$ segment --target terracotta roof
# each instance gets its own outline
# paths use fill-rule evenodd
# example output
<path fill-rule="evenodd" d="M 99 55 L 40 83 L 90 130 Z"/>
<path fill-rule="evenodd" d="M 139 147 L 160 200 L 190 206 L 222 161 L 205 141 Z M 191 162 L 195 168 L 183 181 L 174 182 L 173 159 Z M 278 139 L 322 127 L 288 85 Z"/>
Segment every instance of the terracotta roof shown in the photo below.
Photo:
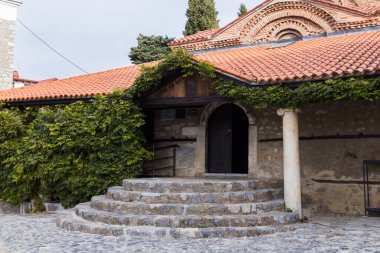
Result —
<path fill-rule="evenodd" d="M 20 78 L 13 78 L 14 83 L 15 82 L 30 83 L 38 83 L 38 81 L 28 79 Z"/>
<path fill-rule="evenodd" d="M 380 31 L 374 31 L 372 32 L 360 33 L 343 36 L 319 38 L 296 42 L 290 45 L 284 47 L 274 48 L 270 45 L 224 50 L 196 55 L 194 58 L 198 61 L 206 61 L 210 63 L 222 72 L 252 83 L 266 83 L 324 79 L 334 77 L 341 77 L 355 75 L 376 74 L 380 74 Z"/>
<path fill-rule="evenodd" d="M 129 88 L 140 74 L 140 66 L 137 65 L 86 75 L 64 79 L 43 81 L 36 84 L 14 89 L 2 91 L 0 93 L 0 100 L 6 102 L 42 100 L 61 99 L 66 99 L 85 98 L 92 97 L 98 94 L 107 94 L 118 88 L 124 89 Z"/>
<path fill-rule="evenodd" d="M 18 72 L 19 71 L 13 71 L 13 81 L 16 82 L 29 83 L 33 84 L 32 83 L 34 84 L 39 82 L 38 81 L 22 78 L 20 76 Z"/>
<path fill-rule="evenodd" d="M 169 43 L 169 46 L 181 45 L 182 44 L 193 43 L 198 42 L 205 41 L 209 39 L 216 33 L 221 29 L 219 28 L 215 29 L 208 30 L 202 31 L 200 31 L 192 35 L 186 36 L 175 40 Z"/>
<path fill-rule="evenodd" d="M 245 47 L 216 51 L 193 56 L 196 61 L 206 61 L 210 63 L 221 72 L 252 83 L 271 83 L 328 79 L 326 78 L 360 75 L 380 74 L 380 30 L 341 36 L 318 38 L 296 42 L 290 45 L 276 48 L 269 44 L 260 46 Z M 141 66 L 135 65 L 128 67 L 64 79 L 43 81 L 33 85 L 10 90 L 0 91 L 0 100 L 5 102 L 28 101 L 60 99 L 75 99 L 92 97 L 97 94 L 107 94 L 118 88 L 125 89 L 129 88 L 140 74 Z M 147 65 L 157 64 L 156 61 Z"/>

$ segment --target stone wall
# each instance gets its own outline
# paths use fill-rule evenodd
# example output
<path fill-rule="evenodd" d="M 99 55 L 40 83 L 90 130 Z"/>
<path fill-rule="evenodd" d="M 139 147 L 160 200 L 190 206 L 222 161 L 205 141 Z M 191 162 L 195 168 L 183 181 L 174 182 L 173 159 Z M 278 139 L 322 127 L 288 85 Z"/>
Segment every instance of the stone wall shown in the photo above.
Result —
<path fill-rule="evenodd" d="M 0 63 L 0 90 L 8 89 L 13 88 L 13 64 L 14 60 L 15 32 L 15 26 L 17 18 L 17 8 L 21 3 L 17 1 L 9 0 L 0 0 Z"/>
<path fill-rule="evenodd" d="M 0 90 L 12 88 L 13 76 L 14 41 L 15 22 L 10 20 L 0 19 L 0 56 L 1 54 L 0 61 Z"/>
<path fill-rule="evenodd" d="M 362 102 L 340 102 L 305 106 L 299 116 L 300 139 L 300 150 L 303 206 L 314 210 L 345 214 L 364 215 L 364 202 L 362 182 L 362 160 L 380 160 L 380 103 Z M 197 134 L 195 130 L 202 127 L 200 125 L 203 108 L 197 108 L 198 113 L 189 115 L 189 111 L 195 108 L 186 108 L 186 118 L 168 120 L 163 119 L 161 110 L 155 111 L 155 140 L 166 139 L 166 142 L 160 142 L 161 146 L 176 144 L 180 146 L 177 151 L 176 172 L 177 176 L 182 177 L 202 176 L 205 170 L 204 165 L 201 161 L 205 159 L 206 149 L 201 155 L 196 151 L 207 136 Z M 263 182 L 283 179 L 282 118 L 277 115 L 277 109 L 253 112 L 257 126 L 257 165 L 250 176 L 259 179 Z M 380 185 L 373 185 L 372 190 L 372 201 L 375 206 L 380 206 Z M 380 167 L 378 175 L 371 175 L 372 179 L 380 181 Z"/>
<path fill-rule="evenodd" d="M 302 109 L 299 119 L 300 129 L 300 148 L 303 206 L 334 213 L 364 215 L 364 205 L 363 188 L 361 183 L 363 177 L 362 170 L 362 160 L 380 160 L 380 139 L 376 135 L 380 136 L 380 103 L 360 102 L 342 102 L 338 103 L 328 103 L 320 105 L 310 105 Z M 283 177 L 282 168 L 282 126 L 281 117 L 277 116 L 275 109 L 256 113 L 258 125 L 258 162 L 257 177 L 263 179 Z M 374 185 L 372 191 L 372 202 L 380 208 L 380 186 Z M 380 180 L 380 167 L 378 176 L 372 175 L 373 179 Z"/>
<path fill-rule="evenodd" d="M 176 176 L 183 177 L 194 177 L 196 172 L 195 157 L 196 142 L 193 138 L 183 135 L 183 128 L 196 127 L 200 125 L 200 116 L 203 108 L 185 108 L 185 117 L 181 118 L 167 119 L 162 115 L 165 110 L 155 110 L 155 140 L 168 140 L 166 141 L 162 141 L 158 146 L 178 145 L 176 155 Z M 158 165 L 161 167 L 170 166 L 171 160 L 163 161 Z M 172 150 L 167 150 L 165 151 L 161 151 L 160 155 L 166 155 L 170 157 Z M 164 175 L 171 172 L 169 171 L 163 171 Z M 172 111 L 176 109 L 168 109 Z"/>
<path fill-rule="evenodd" d="M 34 212 L 36 212 L 36 207 L 33 203 L 33 201 L 31 202 L 25 202 L 19 205 L 13 205 L 3 201 L 0 201 L 0 214 L 13 214 L 17 213 L 22 214 L 26 214 Z M 60 203 L 44 202 L 43 203 L 46 212 L 50 213 L 62 210 L 64 210 L 64 208 Z"/>

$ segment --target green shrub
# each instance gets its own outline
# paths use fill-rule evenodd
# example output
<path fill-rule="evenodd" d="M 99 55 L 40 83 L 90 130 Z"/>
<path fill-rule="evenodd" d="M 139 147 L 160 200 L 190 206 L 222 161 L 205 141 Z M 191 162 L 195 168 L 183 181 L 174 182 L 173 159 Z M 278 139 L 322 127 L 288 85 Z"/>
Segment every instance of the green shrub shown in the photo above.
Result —
<path fill-rule="evenodd" d="M 3 158 L 3 171 L 0 181 L 1 188 L 7 190 L 0 192 L 0 199 L 16 204 L 41 196 L 45 199 L 62 202 L 64 206 L 69 207 L 81 202 L 89 200 L 91 196 L 104 193 L 108 187 L 120 184 L 122 179 L 135 177 L 139 175 L 142 162 L 149 157 L 150 153 L 143 148 L 144 137 L 140 129 L 144 123 L 144 119 L 139 107 L 126 98 L 121 92 L 106 96 L 99 96 L 90 102 L 78 102 L 65 106 L 42 107 L 30 123 L 24 125 L 25 113 L 14 110 L 4 110 L 0 112 L 0 133 L 3 132 L 6 140 L 1 141 L 1 147 L 7 147 L 0 154 Z"/>
<path fill-rule="evenodd" d="M 20 156 L 21 150 L 24 144 L 24 138 L 27 132 L 29 125 L 27 120 L 28 110 L 21 112 L 15 108 L 10 109 L 4 109 L 0 110 L 0 158 L 1 163 L 0 170 L 1 170 L 0 177 L 0 199 L 11 203 L 16 204 L 27 200 L 31 200 L 38 192 L 39 185 L 38 181 L 33 182 L 33 179 L 28 180 L 29 184 L 22 182 L 22 180 L 17 180 L 16 177 L 18 168 L 13 166 L 15 159 Z"/>

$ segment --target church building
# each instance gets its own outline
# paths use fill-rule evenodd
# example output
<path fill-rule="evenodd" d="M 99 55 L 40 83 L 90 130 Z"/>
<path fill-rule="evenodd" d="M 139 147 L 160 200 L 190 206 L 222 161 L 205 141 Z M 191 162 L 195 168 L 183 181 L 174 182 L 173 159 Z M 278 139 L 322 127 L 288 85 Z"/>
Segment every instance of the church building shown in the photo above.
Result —
<path fill-rule="evenodd" d="M 145 135 L 156 155 L 157 161 L 145 164 L 145 176 L 193 178 L 215 177 L 253 179 L 270 186 L 277 185 L 284 186 L 285 207 L 300 213 L 319 212 L 360 215 L 364 215 L 363 180 L 363 160 L 380 160 L 380 101 L 361 101 L 329 102 L 307 105 L 302 108 L 272 108 L 261 110 L 254 109 L 241 102 L 219 96 L 209 81 L 198 75 L 188 77 L 179 76 L 160 85 L 140 101 L 146 117 Z M 293 87 L 309 82 L 325 81 L 331 79 L 357 77 L 377 77 L 380 73 L 380 1 L 374 0 L 267 0 L 222 28 L 200 32 L 171 42 L 170 47 L 174 50 L 182 49 L 191 53 L 195 62 L 207 62 L 215 68 L 218 75 L 239 85 L 267 88 L 278 84 Z M 90 99 L 99 94 L 107 94 L 118 88 L 129 89 L 139 75 L 141 66 L 135 65 L 128 67 L 64 79 L 43 81 L 29 86 L 0 92 L 0 100 L 14 106 L 61 104 Z M 0 60 L 0 84 L 8 87 L 11 83 L 12 63 L 10 55 Z M 13 32 L 15 14 L 11 13 L 7 15 L 0 13 L 0 35 Z M 380 206 L 380 177 L 372 182 L 375 186 L 371 201 L 375 205 Z M 1 40 L 0 50 L 12 51 L 13 44 Z M 1 5 L 17 5 L 16 1 L 0 0 Z"/>

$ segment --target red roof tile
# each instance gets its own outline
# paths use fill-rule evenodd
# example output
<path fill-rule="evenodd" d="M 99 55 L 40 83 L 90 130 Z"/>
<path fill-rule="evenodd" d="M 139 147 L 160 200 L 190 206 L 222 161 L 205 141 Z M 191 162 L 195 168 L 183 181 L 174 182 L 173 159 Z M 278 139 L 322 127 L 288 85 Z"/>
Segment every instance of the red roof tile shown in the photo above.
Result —
<path fill-rule="evenodd" d="M 19 71 L 13 71 L 13 81 L 16 82 L 29 83 L 33 83 L 34 84 L 39 82 L 37 81 L 28 79 L 22 78 L 20 76 L 18 72 Z"/>
<path fill-rule="evenodd" d="M 184 44 L 199 42 L 208 40 L 209 39 L 216 33 L 221 29 L 219 28 L 216 29 L 208 30 L 198 32 L 192 35 L 186 36 L 175 40 L 169 43 L 169 46 L 172 46 Z"/>
<path fill-rule="evenodd" d="M 273 83 L 325 79 L 335 77 L 342 77 L 360 75 L 380 74 L 380 31 L 373 31 L 342 36 L 330 37 L 299 41 L 284 47 L 274 48 L 270 45 L 246 47 L 216 51 L 193 56 L 196 61 L 206 61 L 210 63 L 218 70 L 224 73 L 249 82 L 266 83 Z M 140 74 L 140 65 L 128 67 L 59 80 L 48 80 L 29 86 L 10 90 L 0 91 L 0 100 L 5 102 L 28 101 L 56 99 L 71 99 L 92 97 L 97 94 L 107 94 L 118 88 L 125 89 L 129 88 Z"/>
<path fill-rule="evenodd" d="M 0 94 L 0 100 L 6 102 L 13 101 L 27 101 L 38 100 L 78 98 L 83 98 L 92 97 L 98 94 L 105 94 L 110 93 L 116 89 L 120 88 L 123 89 L 129 88 L 140 74 L 140 65 L 135 65 L 133 66 L 107 71 L 59 80 L 43 81 L 33 85 L 9 90 L 1 91 Z"/>
<path fill-rule="evenodd" d="M 342 77 L 352 75 L 380 74 L 380 31 L 374 31 L 343 36 L 320 38 L 309 40 L 299 41 L 285 47 L 275 48 L 271 48 L 271 45 L 232 49 L 200 54 L 193 57 L 198 61 L 206 61 L 210 63 L 217 69 L 227 74 L 231 75 L 249 82 L 266 83 L 309 80 L 315 80 L 336 77 Z"/>

